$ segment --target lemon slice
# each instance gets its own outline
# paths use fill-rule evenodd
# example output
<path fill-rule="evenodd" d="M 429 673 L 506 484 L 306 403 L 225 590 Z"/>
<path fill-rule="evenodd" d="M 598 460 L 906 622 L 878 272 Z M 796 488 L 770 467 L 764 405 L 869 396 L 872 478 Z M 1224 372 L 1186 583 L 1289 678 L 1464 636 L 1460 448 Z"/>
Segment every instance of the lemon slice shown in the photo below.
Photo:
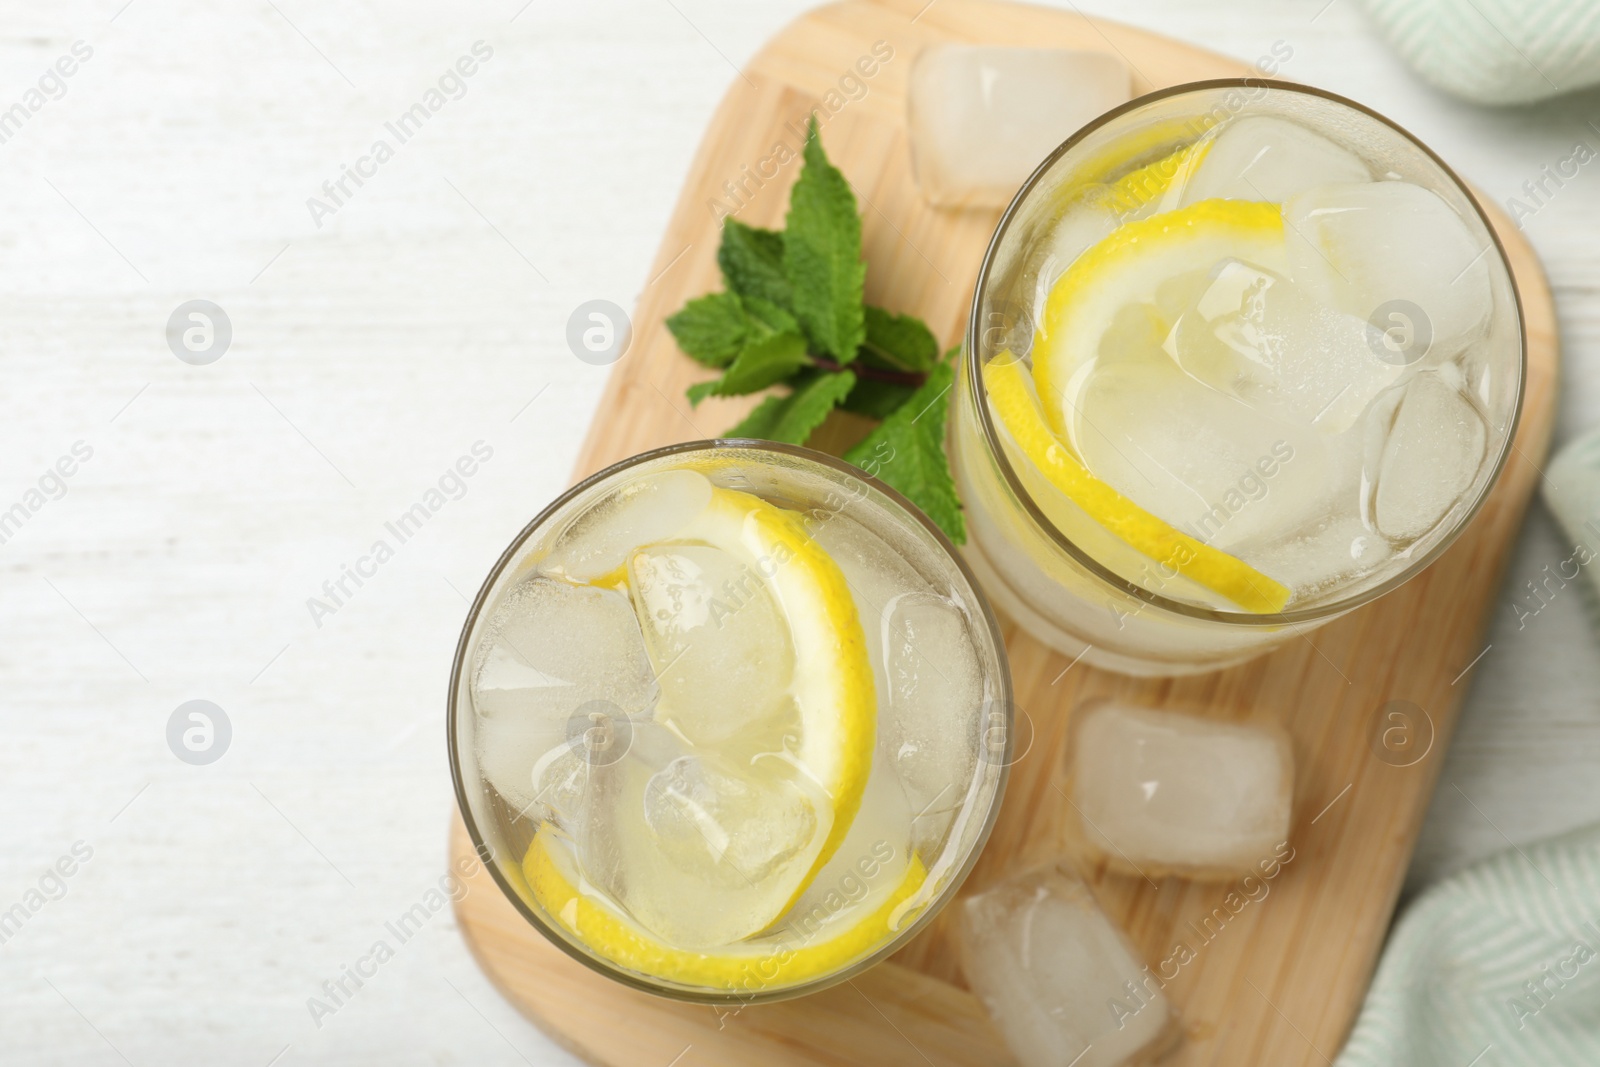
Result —
<path fill-rule="evenodd" d="M 1142 554 L 1252 613 L 1271 613 L 1283 610 L 1291 590 L 1240 560 L 1188 536 L 1143 509 L 1089 471 L 1047 423 L 1030 385 L 1025 365 L 1005 351 L 982 368 L 986 391 L 995 413 L 1023 455 L 1054 488 L 1079 507 L 1093 521 Z"/>
<path fill-rule="evenodd" d="M 686 985 L 743 992 L 791 985 L 835 971 L 880 944 L 904 925 L 908 901 L 922 886 L 927 874 L 920 860 L 913 856 L 900 882 L 876 908 L 829 938 L 810 940 L 800 931 L 778 932 L 762 941 L 711 952 L 678 949 L 659 940 L 595 894 L 584 893 L 572 854 L 547 823 L 537 833 L 525 857 L 521 870 L 535 901 L 594 953 L 626 969 Z"/>
<path fill-rule="evenodd" d="M 818 545 L 796 515 L 748 493 L 717 487 L 701 513 L 675 536 L 676 541 L 705 543 L 742 559 L 776 606 L 788 628 L 793 660 L 790 693 L 797 710 L 799 733 L 793 754 L 801 769 L 831 799 L 832 823 L 828 836 L 796 896 L 837 849 L 855 818 L 870 771 L 876 736 L 876 695 L 864 632 L 847 579 L 828 553 Z"/>
<path fill-rule="evenodd" d="M 1154 301 L 1160 284 L 1183 273 L 1208 269 L 1224 259 L 1240 259 L 1274 271 L 1287 271 L 1282 209 L 1277 204 L 1227 200 L 1209 200 L 1125 224 L 1077 258 L 1051 288 L 1033 347 L 1033 374 L 1051 429 L 1065 437 L 1086 372 L 1100 355 L 1101 340 L 1123 308 Z"/>
<path fill-rule="evenodd" d="M 1111 203 L 1126 215 L 1164 199 L 1166 193 L 1174 187 L 1181 188 L 1194 173 L 1209 151 L 1212 141 L 1202 140 L 1182 147 L 1155 161 L 1128 173 L 1110 184 L 1109 191 Z"/>

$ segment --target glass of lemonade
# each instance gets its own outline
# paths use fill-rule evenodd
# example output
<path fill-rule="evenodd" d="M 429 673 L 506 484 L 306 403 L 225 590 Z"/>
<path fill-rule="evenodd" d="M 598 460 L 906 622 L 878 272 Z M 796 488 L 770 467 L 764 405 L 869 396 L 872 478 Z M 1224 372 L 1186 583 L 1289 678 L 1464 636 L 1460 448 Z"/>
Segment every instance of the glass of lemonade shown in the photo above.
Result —
<path fill-rule="evenodd" d="M 449 697 L 451 760 L 461 810 L 473 840 L 509 898 L 544 935 L 580 961 L 627 984 L 680 999 L 746 1003 L 791 996 L 843 979 L 883 957 L 931 918 L 963 879 L 994 822 L 1009 760 L 1011 685 L 998 628 L 971 575 L 944 536 L 900 495 L 839 460 L 801 448 L 754 441 L 711 441 L 663 448 L 613 466 L 568 491 L 523 530 L 492 570 L 471 610 L 457 652 Z"/>
<path fill-rule="evenodd" d="M 1251 79 L 1196 83 L 1155 93 L 1107 114 L 1063 144 L 1028 180 L 1002 219 L 979 274 L 952 432 L 955 474 L 973 539 L 967 555 L 994 604 L 1059 652 L 1126 674 L 1178 674 L 1238 663 L 1395 588 L 1437 558 L 1476 512 L 1506 458 L 1520 409 L 1525 346 L 1518 299 L 1503 250 L 1475 200 L 1437 156 L 1394 124 L 1357 104 L 1315 89 Z"/>

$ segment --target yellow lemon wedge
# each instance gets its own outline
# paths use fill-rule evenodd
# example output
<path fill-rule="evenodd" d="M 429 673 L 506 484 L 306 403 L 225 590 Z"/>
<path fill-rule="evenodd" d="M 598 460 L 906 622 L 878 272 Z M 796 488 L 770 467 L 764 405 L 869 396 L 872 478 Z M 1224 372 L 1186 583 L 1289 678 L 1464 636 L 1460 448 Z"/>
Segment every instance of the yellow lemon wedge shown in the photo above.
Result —
<path fill-rule="evenodd" d="M 835 852 L 854 820 L 870 773 L 876 737 L 877 698 L 865 637 L 852 592 L 841 569 L 808 531 L 796 513 L 779 508 L 751 494 L 717 486 L 707 507 L 674 539 L 704 543 L 743 558 L 770 595 L 788 628 L 793 660 L 791 692 L 798 711 L 800 734 L 794 755 L 806 775 L 830 797 L 832 807 L 830 832 L 809 871 L 813 876 Z M 809 877 L 795 890 L 795 897 L 809 884 Z"/>
<path fill-rule="evenodd" d="M 1282 610 L 1290 596 L 1290 589 L 1245 563 L 1181 532 L 1140 507 L 1092 473 L 1083 465 L 1046 421 L 1023 364 L 1009 353 L 1002 353 L 982 368 L 989 403 L 1027 462 L 1037 469 L 1047 482 L 1104 529 L 1140 553 L 1252 613 L 1272 613 Z"/>
<path fill-rule="evenodd" d="M 1058 434 L 1067 435 L 1076 394 L 1086 377 L 1080 372 L 1099 359 L 1101 341 L 1122 309 L 1154 301 L 1160 284 L 1187 272 L 1208 269 L 1226 258 L 1240 259 L 1274 271 L 1285 271 L 1287 257 L 1281 208 L 1278 204 L 1229 200 L 1204 200 L 1187 207 L 1127 223 L 1078 257 L 1051 288 L 1033 345 L 1033 374 L 1049 425 Z"/>
<path fill-rule="evenodd" d="M 686 985 L 752 993 L 764 989 L 791 985 L 834 971 L 871 950 L 904 926 L 907 900 L 922 887 L 927 871 L 914 855 L 901 880 L 874 909 L 835 932 L 798 923 L 750 943 L 713 951 L 693 951 L 676 948 L 659 940 L 597 895 L 583 893 L 575 861 L 565 844 L 547 823 L 538 831 L 523 861 L 522 872 L 536 902 L 594 953 L 628 970 Z"/>
<path fill-rule="evenodd" d="M 1149 164 L 1131 171 L 1109 185 L 1110 202 L 1120 213 L 1130 214 L 1163 198 L 1168 191 L 1175 186 L 1181 187 L 1193 174 L 1208 153 L 1212 141 L 1202 140 L 1179 148 Z"/>

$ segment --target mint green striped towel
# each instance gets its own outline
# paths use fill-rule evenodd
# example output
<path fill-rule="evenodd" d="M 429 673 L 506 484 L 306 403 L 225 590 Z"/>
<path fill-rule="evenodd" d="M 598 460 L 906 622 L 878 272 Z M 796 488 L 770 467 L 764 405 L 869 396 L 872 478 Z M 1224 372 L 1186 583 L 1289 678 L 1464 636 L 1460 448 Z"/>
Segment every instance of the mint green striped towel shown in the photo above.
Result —
<path fill-rule="evenodd" d="M 1600 83 L 1600 0 L 1366 0 L 1372 16 L 1393 47 L 1425 79 L 1444 90 L 1476 102 L 1490 104 L 1526 103 Z"/>
<path fill-rule="evenodd" d="M 1358 1021 L 1337 1067 L 1595 1067 L 1600 1064 L 1600 825 L 1500 854 L 1429 887 L 1410 905 L 1392 932 Z"/>

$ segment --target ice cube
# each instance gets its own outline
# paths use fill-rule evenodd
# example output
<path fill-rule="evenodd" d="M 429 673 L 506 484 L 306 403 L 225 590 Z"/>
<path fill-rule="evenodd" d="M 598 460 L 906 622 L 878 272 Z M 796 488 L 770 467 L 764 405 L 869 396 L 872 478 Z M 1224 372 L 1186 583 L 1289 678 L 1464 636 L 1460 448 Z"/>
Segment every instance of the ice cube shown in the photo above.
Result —
<path fill-rule="evenodd" d="M 968 983 L 986 1007 L 1003 1039 L 1022 1067 L 1108 1067 L 1151 1060 L 1178 1037 L 1173 1012 L 1153 975 L 1097 905 L 1088 887 L 1064 866 L 1032 870 L 965 899 L 959 912 L 959 937 L 963 972 Z"/>
<path fill-rule="evenodd" d="M 1223 722 L 1107 701 L 1080 711 L 1072 757 L 1072 795 L 1087 845 L 1112 868 L 1149 877 L 1173 873 L 1195 878 L 1225 878 L 1251 870 L 1288 838 L 1293 790 L 1293 755 L 1287 736 L 1276 728 Z"/>
<path fill-rule="evenodd" d="M 1225 550 L 1262 534 L 1296 528 L 1329 508 L 1330 464 L 1327 444 L 1315 429 L 1288 421 L 1211 388 L 1163 360 L 1163 364 L 1110 366 L 1093 374 L 1073 408 L 1072 443 L 1090 470 L 1142 507 L 1194 537 Z"/>
<path fill-rule="evenodd" d="M 1130 98 L 1131 82 L 1127 65 L 1116 55 L 1105 52 L 945 44 L 924 48 L 913 63 L 908 94 L 908 121 L 914 173 L 923 195 L 935 205 L 1003 207 L 1046 156 L 1083 125 Z"/>
<path fill-rule="evenodd" d="M 1462 391 L 1461 372 L 1452 363 L 1418 374 L 1406 387 L 1382 448 L 1378 469 L 1374 473 L 1373 516 L 1377 531 L 1398 544 L 1410 543 L 1432 530 L 1461 499 L 1476 479 L 1485 457 L 1487 430 L 1483 419 Z"/>
<path fill-rule="evenodd" d="M 1373 573 L 1394 554 L 1390 545 L 1353 514 L 1327 518 L 1296 535 L 1275 539 L 1257 548 L 1250 556 L 1250 563 L 1294 589 L 1294 601 L 1299 605 L 1335 588 L 1352 592 L 1358 579 Z"/>
<path fill-rule="evenodd" d="M 783 925 L 799 945 L 828 936 L 829 930 L 847 925 L 850 919 L 872 911 L 882 900 L 901 887 L 912 853 L 912 812 L 900 783 L 893 772 L 875 764 L 867 783 L 860 808 L 841 844 L 786 915 Z M 924 854 L 924 858 L 931 866 L 932 856 Z"/>
<path fill-rule="evenodd" d="M 1252 116 L 1235 120 L 1217 130 L 1205 156 L 1181 194 L 1184 206 L 1204 199 L 1221 198 L 1279 203 L 1312 187 L 1333 183 L 1367 183 L 1372 177 L 1367 165 L 1351 151 L 1295 122 L 1271 116 Z"/>
<path fill-rule="evenodd" d="M 649 779 L 644 794 L 644 819 L 660 843 L 663 853 L 685 871 L 707 871 L 722 884 L 736 888 L 768 878 L 780 866 L 791 859 L 815 836 L 818 818 L 810 799 L 781 779 L 763 780 L 736 775 L 707 757 L 688 755 L 678 758 Z"/>
<path fill-rule="evenodd" d="M 1389 358 L 1387 350 L 1374 344 L 1367 322 L 1320 304 L 1284 278 L 1245 262 L 1225 259 L 1210 275 L 1193 306 L 1179 316 L 1164 346 L 1184 370 L 1206 384 L 1254 405 L 1268 405 L 1330 434 L 1340 434 L 1355 424 L 1377 395 L 1405 374 L 1405 367 Z"/>
<path fill-rule="evenodd" d="M 967 614 L 952 600 L 932 593 L 912 592 L 899 595 L 887 607 L 879 634 L 868 634 L 883 642 L 888 686 L 880 703 L 879 751 L 902 782 L 914 815 L 938 822 L 937 816 L 954 811 L 965 802 L 973 781 L 981 739 L 984 680 Z"/>
<path fill-rule="evenodd" d="M 562 576 L 578 582 L 588 582 L 622 568 L 629 553 L 638 547 L 671 539 L 708 505 L 712 496 L 712 482 L 694 470 L 675 469 L 642 475 L 627 482 L 575 518 L 554 538 L 551 549 L 539 565 L 542 572 Z"/>
<path fill-rule="evenodd" d="M 748 752 L 783 750 L 785 736 L 795 735 L 797 711 L 789 694 L 794 656 L 788 627 L 762 578 L 751 564 L 722 549 L 704 545 L 665 544 L 635 552 L 628 561 L 629 585 L 651 660 L 659 674 L 662 695 L 656 718 L 677 728 L 695 745 L 723 747 L 735 739 Z"/>
<path fill-rule="evenodd" d="M 659 770 L 644 752 L 632 752 L 616 766 L 616 800 L 597 809 L 583 856 L 586 871 L 650 931 L 677 947 L 710 949 L 728 945 L 762 931 L 780 917 L 801 888 L 832 828 L 832 807 L 825 793 L 797 768 L 776 756 L 763 758 L 753 767 L 735 766 L 715 756 L 685 751 Z"/>
<path fill-rule="evenodd" d="M 881 537 L 844 513 L 837 513 L 816 524 L 813 532 L 816 542 L 839 566 L 851 590 L 864 631 L 868 636 L 881 634 L 883 618 L 895 598 L 905 591 L 931 591 L 931 586 L 906 560 L 907 552 L 898 551 Z M 888 681 L 884 659 L 884 645 L 880 639 L 868 639 L 867 650 L 874 672 L 875 690 L 881 697 L 888 692 Z"/>
<path fill-rule="evenodd" d="M 590 714 L 621 718 L 646 712 L 656 700 L 656 686 L 636 617 L 626 597 L 612 590 L 580 586 L 537 575 L 512 588 L 493 612 L 479 642 L 472 682 L 472 700 L 477 716 L 473 733 L 483 775 L 512 804 L 521 810 L 536 804 L 541 787 L 533 779 L 534 764 L 549 751 L 567 742 L 573 717 Z"/>
<path fill-rule="evenodd" d="M 1482 330 L 1493 305 L 1489 269 L 1496 256 L 1480 227 L 1472 226 L 1437 194 L 1402 180 L 1359 184 L 1329 184 L 1290 198 L 1284 209 L 1291 277 L 1321 301 L 1371 324 L 1393 353 L 1391 359 L 1400 366 L 1418 362 L 1433 346 L 1451 346 Z"/>

